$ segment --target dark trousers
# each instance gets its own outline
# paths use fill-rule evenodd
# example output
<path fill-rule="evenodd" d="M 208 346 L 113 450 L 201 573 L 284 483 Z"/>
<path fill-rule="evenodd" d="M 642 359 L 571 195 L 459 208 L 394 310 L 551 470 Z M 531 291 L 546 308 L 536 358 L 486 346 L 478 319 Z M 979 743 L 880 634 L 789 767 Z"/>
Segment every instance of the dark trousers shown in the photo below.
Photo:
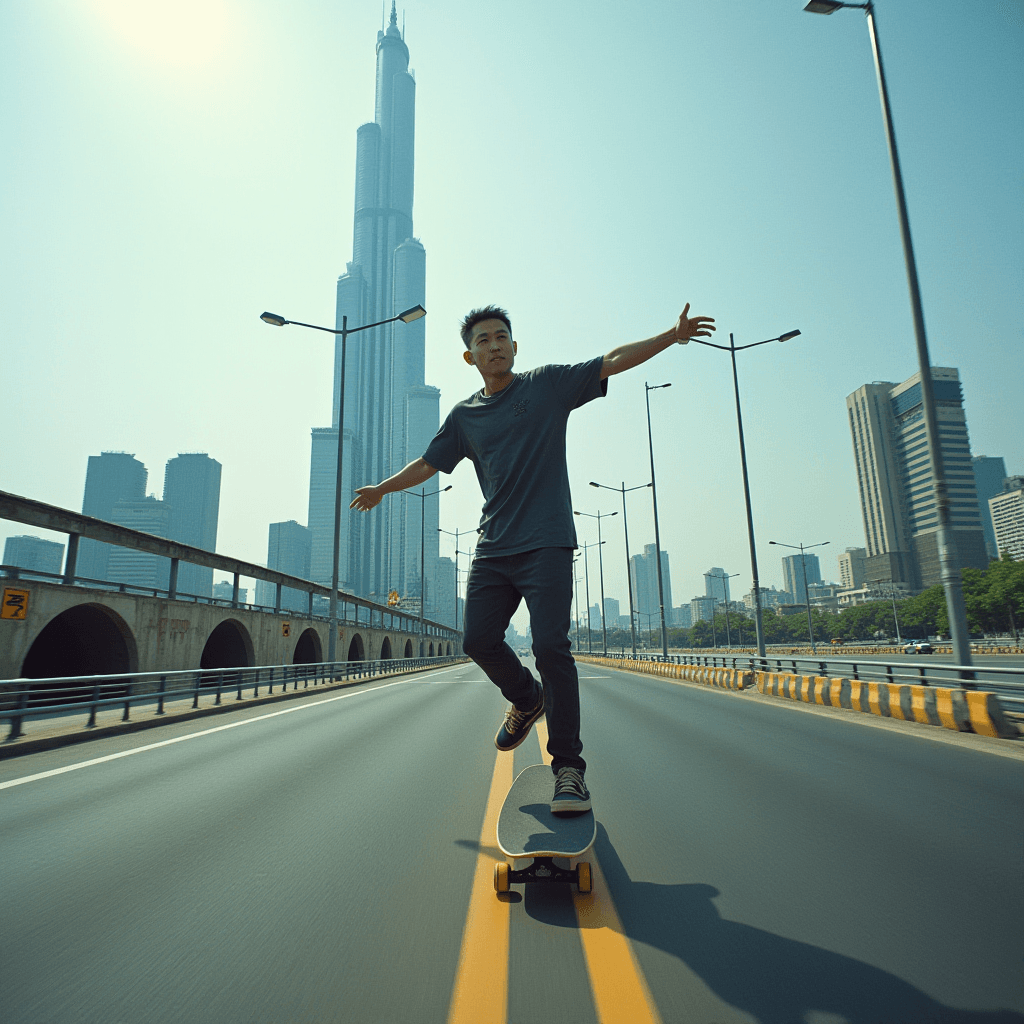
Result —
<path fill-rule="evenodd" d="M 585 770 L 581 752 L 578 679 L 570 642 L 573 549 L 569 548 L 545 548 L 503 557 L 476 557 L 472 563 L 466 593 L 463 649 L 511 703 L 525 711 L 533 706 L 538 683 L 504 640 L 507 627 L 521 600 L 525 600 L 529 610 L 534 654 L 543 689 L 549 738 L 548 747 L 554 771 L 565 765 Z"/>

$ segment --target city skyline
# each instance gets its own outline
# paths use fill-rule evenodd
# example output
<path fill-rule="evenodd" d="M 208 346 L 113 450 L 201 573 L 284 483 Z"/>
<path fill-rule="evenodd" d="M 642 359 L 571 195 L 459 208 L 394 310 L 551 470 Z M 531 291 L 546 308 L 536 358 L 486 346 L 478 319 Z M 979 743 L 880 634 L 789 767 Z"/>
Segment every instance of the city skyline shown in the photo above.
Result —
<path fill-rule="evenodd" d="M 753 511 L 764 586 L 782 586 L 781 565 L 764 550 L 768 539 L 830 540 L 833 553 L 864 542 L 843 397 L 869 380 L 904 381 L 917 367 L 875 77 L 862 18 L 810 18 L 797 3 L 661 4 L 639 13 L 593 9 L 586 18 L 529 2 L 493 5 L 483 23 L 475 6 L 454 1 L 442 14 L 428 3 L 406 9 L 418 86 L 416 229 L 431 249 L 424 377 L 439 386 L 441 414 L 480 385 L 462 361 L 455 323 L 470 307 L 495 300 L 510 309 L 522 369 L 550 361 L 576 362 L 668 327 L 687 300 L 744 344 L 799 327 L 801 338 L 738 358 Z M 314 2 L 286 12 L 234 9 L 215 23 L 189 26 L 190 47 L 166 46 L 174 36 L 83 8 L 6 5 L 0 25 L 12 48 L 1 74 L 0 103 L 19 162 L 4 167 L 5 223 L 4 331 L 17 340 L 4 359 L 16 431 L 0 453 L 0 487 L 74 510 L 80 504 L 87 455 L 104 449 L 128 449 L 152 467 L 176 450 L 210 449 L 224 465 L 218 548 L 257 563 L 265 560 L 268 522 L 307 521 L 311 425 L 332 423 L 333 348 L 313 332 L 272 332 L 256 319 L 263 309 L 330 326 L 352 223 L 357 131 L 375 105 L 368 43 L 381 27 L 379 8 Z M 1024 429 L 1011 366 L 1020 345 L 1021 210 L 1011 183 L 1024 163 L 1022 140 L 1007 130 L 1022 86 L 1018 54 L 1024 32 L 1000 5 L 879 1 L 880 20 L 934 364 L 960 367 L 974 452 L 1003 458 L 1008 474 L 1024 472 Z M 674 386 L 650 395 L 662 547 L 671 552 L 676 601 L 701 593 L 707 564 L 732 566 L 735 594 L 751 589 L 728 360 L 689 344 L 611 382 L 608 399 L 574 417 L 568 439 L 570 478 L 577 509 L 614 512 L 586 483 L 646 461 L 643 379 Z M 492 46 L 495 33 L 520 56 L 523 74 L 471 86 L 470 55 Z M 475 478 L 458 468 L 439 525 L 465 531 L 477 522 L 481 500 Z M 602 523 L 606 593 L 627 602 L 621 515 Z M 631 550 L 654 541 L 650 499 L 628 496 Z M 680 38 L 701 53 L 700 73 L 682 79 L 676 72 Z M 501 153 L 480 159 L 480 126 L 499 126 Z M 164 312 L 174 304 L 188 311 L 187 326 Z M 596 542 L 596 529 L 582 525 L 580 542 Z M 0 523 L 5 536 L 24 533 L 18 524 Z M 247 401 L 224 400 L 225 383 Z M 188 17 L 154 1 L 169 19 Z"/>

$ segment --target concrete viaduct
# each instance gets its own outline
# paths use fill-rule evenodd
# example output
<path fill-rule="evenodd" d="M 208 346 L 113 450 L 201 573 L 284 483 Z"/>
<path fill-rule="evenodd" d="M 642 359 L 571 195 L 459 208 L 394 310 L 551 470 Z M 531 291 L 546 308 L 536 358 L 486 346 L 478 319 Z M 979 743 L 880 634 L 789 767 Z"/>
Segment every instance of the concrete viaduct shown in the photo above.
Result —
<path fill-rule="evenodd" d="M 3 565 L 0 581 L 3 616 L 0 620 L 0 679 L 31 678 L 325 662 L 331 622 L 312 609 L 331 593 L 327 587 L 248 563 L 146 534 L 0 491 L 0 517 L 70 535 L 64 573 L 59 577 Z M 341 592 L 339 599 L 337 661 L 352 661 L 461 655 L 461 634 L 449 627 L 412 616 Z M 101 581 L 82 580 L 74 572 L 79 536 L 160 554 L 171 559 L 170 590 L 160 591 Z M 234 575 L 235 600 L 227 602 L 176 594 L 177 561 L 210 566 Z M 277 585 L 277 608 L 271 609 L 238 604 L 238 578 L 262 579 Z M 307 592 L 306 612 L 281 609 L 282 587 Z"/>

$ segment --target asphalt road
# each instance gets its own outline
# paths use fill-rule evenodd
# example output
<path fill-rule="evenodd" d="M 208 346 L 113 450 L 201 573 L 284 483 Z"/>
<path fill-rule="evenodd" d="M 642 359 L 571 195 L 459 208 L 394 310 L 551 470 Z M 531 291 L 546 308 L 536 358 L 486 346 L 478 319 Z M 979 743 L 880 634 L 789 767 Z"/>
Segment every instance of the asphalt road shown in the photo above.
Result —
<path fill-rule="evenodd" d="M 505 705 L 472 664 L 190 723 L 174 725 L 0 762 L 0 1015 L 7 1024 L 236 1024 L 474 1021 L 478 1024 L 630 1024 L 642 1020 L 690 1024 L 1024 1023 L 1024 743 L 950 734 L 925 726 L 867 721 L 867 716 L 580 665 L 588 775 L 599 826 L 594 897 L 534 887 L 499 902 L 484 873 L 493 857 L 486 819 L 511 772 L 542 759 L 536 732 L 512 755 L 498 755 L 491 742 Z"/>

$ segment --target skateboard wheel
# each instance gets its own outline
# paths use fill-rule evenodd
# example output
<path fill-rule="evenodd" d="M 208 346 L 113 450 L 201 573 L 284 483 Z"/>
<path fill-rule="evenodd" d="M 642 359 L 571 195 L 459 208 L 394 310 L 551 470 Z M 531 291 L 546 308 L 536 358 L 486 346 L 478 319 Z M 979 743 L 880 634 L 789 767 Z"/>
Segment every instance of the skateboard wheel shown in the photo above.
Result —
<path fill-rule="evenodd" d="M 580 862 L 577 866 L 576 870 L 578 889 L 580 893 L 590 893 L 592 890 L 592 884 L 591 867 L 589 862 Z"/>
<path fill-rule="evenodd" d="M 509 892 L 509 865 L 504 862 L 495 863 L 494 872 L 494 887 L 496 892 L 501 893 Z"/>

